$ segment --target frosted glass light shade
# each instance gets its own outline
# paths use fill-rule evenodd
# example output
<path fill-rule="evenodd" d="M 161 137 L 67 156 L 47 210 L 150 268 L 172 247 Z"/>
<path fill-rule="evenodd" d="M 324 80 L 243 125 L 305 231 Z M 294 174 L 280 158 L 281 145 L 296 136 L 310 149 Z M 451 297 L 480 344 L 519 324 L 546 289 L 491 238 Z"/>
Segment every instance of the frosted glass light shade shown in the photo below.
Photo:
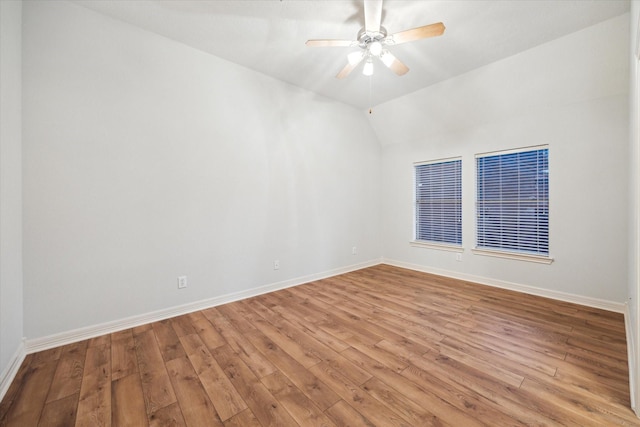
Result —
<path fill-rule="evenodd" d="M 369 51 L 372 55 L 377 56 L 379 56 L 381 54 L 382 50 L 382 44 L 376 40 L 369 45 Z"/>
<path fill-rule="evenodd" d="M 374 75 L 373 74 L 373 64 L 370 58 L 364 65 L 363 71 L 363 75 L 368 76 Z"/>

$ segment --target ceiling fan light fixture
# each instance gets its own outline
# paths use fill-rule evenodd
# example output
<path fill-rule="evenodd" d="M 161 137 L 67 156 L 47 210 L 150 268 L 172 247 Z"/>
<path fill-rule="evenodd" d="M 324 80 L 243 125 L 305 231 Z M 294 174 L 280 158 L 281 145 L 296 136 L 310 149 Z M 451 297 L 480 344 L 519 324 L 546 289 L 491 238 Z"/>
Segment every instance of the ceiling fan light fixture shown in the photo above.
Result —
<path fill-rule="evenodd" d="M 380 55 L 382 51 L 382 45 L 378 40 L 371 42 L 369 46 L 369 52 L 374 56 L 380 56 Z"/>
<path fill-rule="evenodd" d="M 368 76 L 372 76 L 373 74 L 373 63 L 371 59 L 372 58 L 369 58 L 364 65 L 363 70 L 363 75 Z"/>
<path fill-rule="evenodd" d="M 383 50 L 380 56 L 380 60 L 389 68 L 394 61 L 394 58 L 387 49 Z"/>
<path fill-rule="evenodd" d="M 339 80 L 345 78 L 363 61 L 365 62 L 362 72 L 366 76 L 372 76 L 374 71 L 372 58 L 377 57 L 394 73 L 399 76 L 404 75 L 410 70 L 403 62 L 395 57 L 386 47 L 405 43 L 417 40 L 439 36 L 445 32 L 445 25 L 441 22 L 425 25 L 411 29 L 389 34 L 382 25 L 382 4 L 384 0 L 351 0 L 364 3 L 364 28 L 360 29 L 355 40 L 311 39 L 306 42 L 307 46 L 319 47 L 323 46 L 358 47 L 362 51 L 348 54 L 348 62 L 336 76 Z"/>

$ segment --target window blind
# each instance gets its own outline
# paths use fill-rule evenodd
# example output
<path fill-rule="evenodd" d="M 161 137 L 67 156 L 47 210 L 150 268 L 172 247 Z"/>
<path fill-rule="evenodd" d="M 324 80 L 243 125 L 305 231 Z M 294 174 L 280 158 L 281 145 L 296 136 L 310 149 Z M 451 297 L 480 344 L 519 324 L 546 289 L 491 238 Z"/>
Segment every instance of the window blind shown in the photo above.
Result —
<path fill-rule="evenodd" d="M 549 185 L 548 148 L 491 155 L 477 156 L 477 248 L 522 252 L 539 255 L 549 255 Z"/>
<path fill-rule="evenodd" d="M 461 207 L 462 203 L 461 182 L 461 160 L 444 161 L 415 165 L 415 201 L 415 239 L 424 241 L 460 245 L 462 241 L 462 212 Z"/>

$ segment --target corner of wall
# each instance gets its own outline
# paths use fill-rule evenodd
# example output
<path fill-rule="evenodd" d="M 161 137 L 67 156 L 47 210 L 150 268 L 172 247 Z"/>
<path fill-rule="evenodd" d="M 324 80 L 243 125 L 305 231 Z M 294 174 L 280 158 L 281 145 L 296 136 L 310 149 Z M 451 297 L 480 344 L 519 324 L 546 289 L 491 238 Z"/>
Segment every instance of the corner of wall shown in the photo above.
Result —
<path fill-rule="evenodd" d="M 629 378 L 631 406 L 635 413 L 640 417 L 640 379 L 638 369 L 640 365 L 640 355 L 637 348 L 640 338 L 640 263 L 637 258 L 640 253 L 640 120 L 639 116 L 640 100 L 640 0 L 633 0 L 631 4 L 630 23 L 630 50 L 629 55 L 630 77 L 629 108 L 630 112 L 629 123 L 629 148 L 630 152 L 629 193 L 629 241 L 628 245 L 629 257 L 628 280 L 628 301 L 626 305 L 625 318 L 628 353 Z"/>
<path fill-rule="evenodd" d="M 0 1 L 0 109 L 2 113 L 0 117 L 0 374 L 0 398 L 6 393 L 24 358 L 25 346 L 22 340 L 24 319 L 23 301 L 22 232 L 22 113 L 22 37 L 23 5 L 22 1 Z"/>
<path fill-rule="evenodd" d="M 15 353 L 11 358 L 7 366 L 4 371 L 0 374 L 0 401 L 2 401 L 8 390 L 11 384 L 15 378 L 21 365 L 24 360 L 26 356 L 26 348 L 25 343 L 23 339 Z"/>

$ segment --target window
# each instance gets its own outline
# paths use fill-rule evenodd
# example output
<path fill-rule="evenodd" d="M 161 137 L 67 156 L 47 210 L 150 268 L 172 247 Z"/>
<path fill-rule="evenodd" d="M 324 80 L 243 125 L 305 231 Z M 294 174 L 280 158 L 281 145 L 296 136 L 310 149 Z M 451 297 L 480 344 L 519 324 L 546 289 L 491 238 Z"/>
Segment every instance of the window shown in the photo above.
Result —
<path fill-rule="evenodd" d="M 455 159 L 419 164 L 415 164 L 415 241 L 440 244 L 461 245 L 462 241 L 461 182 L 461 159 Z"/>
<path fill-rule="evenodd" d="M 485 155 L 476 155 L 477 172 L 477 248 L 481 249 L 511 252 L 549 258 L 549 185 L 548 148 L 528 149 Z"/>

